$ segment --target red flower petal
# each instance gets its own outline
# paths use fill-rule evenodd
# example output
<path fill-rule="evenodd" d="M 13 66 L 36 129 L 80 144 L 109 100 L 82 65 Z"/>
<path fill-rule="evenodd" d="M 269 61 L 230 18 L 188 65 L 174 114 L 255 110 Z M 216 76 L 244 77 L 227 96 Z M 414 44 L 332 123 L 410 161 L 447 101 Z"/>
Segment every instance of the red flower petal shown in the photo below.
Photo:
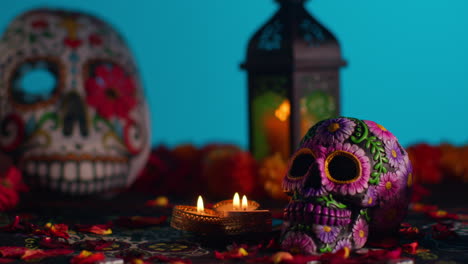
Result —
<path fill-rule="evenodd" d="M 404 244 L 402 246 L 403 249 L 406 253 L 411 254 L 416 254 L 417 252 L 418 246 L 418 242 L 412 242 L 414 243 Z"/>
<path fill-rule="evenodd" d="M 419 203 L 413 203 L 411 204 L 410 205 L 410 209 L 415 212 L 422 212 L 426 213 L 431 211 L 435 211 L 439 209 L 438 208 L 436 205 L 430 205 Z"/>
<path fill-rule="evenodd" d="M 35 250 L 27 249 L 23 256 L 21 258 L 22 260 L 33 261 L 37 261 L 44 258 L 71 254 L 72 252 L 73 254 L 74 250 L 68 249 L 59 249 L 43 250 L 37 249 Z"/>
<path fill-rule="evenodd" d="M 48 22 L 44 20 L 34 20 L 36 21 L 32 21 L 31 26 L 36 29 L 42 29 L 47 27 L 48 26 Z"/>
<path fill-rule="evenodd" d="M 24 227 L 20 225 L 20 218 L 17 214 L 14 219 L 12 223 L 8 225 L 1 227 L 0 226 L 0 231 L 12 232 L 25 229 L 24 228 Z"/>
<path fill-rule="evenodd" d="M 72 39 L 67 37 L 67 38 L 64 39 L 64 45 L 68 46 L 69 47 L 74 49 L 75 48 L 79 47 L 82 43 L 83 42 L 79 39 Z"/>
<path fill-rule="evenodd" d="M 248 256 L 252 256 L 256 254 L 256 250 L 249 252 L 247 251 L 247 247 L 246 245 L 236 246 L 238 245 L 233 245 L 232 249 L 228 251 L 224 252 L 221 252 L 215 251 L 215 257 L 222 260 L 227 259 L 240 259 L 244 258 Z"/>
<path fill-rule="evenodd" d="M 126 76 L 125 75 L 125 79 L 123 79 L 123 81 L 121 85 L 121 89 L 120 90 L 126 95 L 134 96 L 135 90 L 136 92 L 136 87 L 135 83 L 133 79 Z"/>
<path fill-rule="evenodd" d="M 111 67 L 110 67 L 106 65 L 98 65 L 100 66 L 96 67 L 94 71 L 95 75 L 100 77 L 104 82 L 106 86 L 108 86 L 112 79 L 114 74 L 112 72 Z"/>
<path fill-rule="evenodd" d="M 133 79 L 125 74 L 125 71 L 120 67 L 116 65 L 100 65 L 95 68 L 93 77 L 86 81 L 86 90 L 88 91 L 86 101 L 91 105 L 95 107 L 97 112 L 102 116 L 106 118 L 110 118 L 114 116 L 120 117 L 124 119 L 128 119 L 128 113 L 138 104 L 135 95 L 136 87 Z M 110 90 L 112 90 L 112 94 L 108 94 Z"/>
<path fill-rule="evenodd" d="M 90 43 L 90 44 L 95 45 L 101 45 L 103 41 L 102 40 L 102 39 L 99 35 L 95 34 L 90 34 L 88 38 L 88 39 Z"/>
<path fill-rule="evenodd" d="M 111 224 L 92 225 L 88 225 L 79 224 L 75 225 L 77 231 L 84 232 L 92 233 L 102 235 L 107 235 L 112 234 L 111 225 Z"/>
<path fill-rule="evenodd" d="M 0 255 L 3 257 L 20 257 L 26 252 L 27 248 L 23 247 L 9 246 L 2 246 L 4 247 L 0 247 Z"/>
<path fill-rule="evenodd" d="M 453 230 L 453 225 L 451 224 L 446 224 L 438 223 L 432 226 L 432 237 L 439 240 L 443 240 L 457 237 L 457 235 Z"/>
<path fill-rule="evenodd" d="M 53 236 L 64 238 L 66 239 L 70 237 L 68 233 L 68 226 L 64 224 L 51 224 L 50 227 L 50 231 Z"/>
<path fill-rule="evenodd" d="M 92 253 L 88 251 L 84 250 L 80 252 L 80 254 L 73 257 L 70 262 L 72 264 L 89 264 L 94 263 L 98 261 L 102 260 L 106 258 L 104 254 L 102 252 L 96 253 Z"/>
<path fill-rule="evenodd" d="M 70 237 L 68 233 L 68 226 L 64 224 L 54 224 L 48 223 L 43 227 L 45 228 L 40 228 L 32 224 L 31 223 L 32 232 L 33 234 L 38 235 L 43 235 L 53 237 L 58 237 L 62 238 L 67 239 Z"/>
<path fill-rule="evenodd" d="M 59 248 L 66 249 L 71 247 L 71 246 L 68 242 L 64 241 L 60 241 L 51 237 L 46 237 L 42 239 L 41 239 L 39 243 L 42 247 L 53 249 L 57 249 Z"/>
<path fill-rule="evenodd" d="M 432 218 L 437 219 L 451 219 L 456 220 L 458 219 L 458 215 L 450 213 L 446 212 L 448 211 L 441 210 L 437 210 L 437 211 L 426 212 L 428 213 L 426 214 Z"/>
<path fill-rule="evenodd" d="M 145 204 L 145 206 L 154 207 L 171 207 L 171 203 L 170 205 L 169 200 L 166 196 L 158 196 L 158 197 L 152 200 L 148 200 Z"/>
<path fill-rule="evenodd" d="M 103 90 L 102 84 L 98 82 L 95 78 L 91 78 L 86 80 L 85 87 L 87 95 L 88 101 L 96 95 L 98 95 L 103 94 L 104 88 Z"/>

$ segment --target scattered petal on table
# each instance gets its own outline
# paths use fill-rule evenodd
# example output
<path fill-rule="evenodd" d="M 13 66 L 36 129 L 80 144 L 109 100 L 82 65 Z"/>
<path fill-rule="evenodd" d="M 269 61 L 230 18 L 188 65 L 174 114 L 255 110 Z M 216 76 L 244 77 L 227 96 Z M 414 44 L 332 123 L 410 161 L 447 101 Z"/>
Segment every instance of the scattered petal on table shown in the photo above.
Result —
<path fill-rule="evenodd" d="M 92 233 L 102 235 L 107 235 L 112 234 L 111 225 L 112 224 L 102 224 L 92 225 L 76 224 L 75 227 L 77 231 L 82 232 Z"/>
<path fill-rule="evenodd" d="M 58 239 L 51 237 L 44 237 L 39 241 L 39 245 L 43 247 L 52 249 L 65 248 L 69 248 L 72 246 L 66 241 L 62 241 Z"/>
<path fill-rule="evenodd" d="M 84 250 L 80 252 L 80 254 L 73 257 L 70 262 L 72 264 L 89 264 L 94 263 L 98 261 L 103 260 L 106 258 L 104 254 L 101 252 L 97 253 L 93 253 L 89 251 Z"/>
<path fill-rule="evenodd" d="M 13 246 L 2 246 L 4 247 L 0 247 L 0 255 L 3 257 L 20 257 L 26 252 L 27 248 L 23 247 Z"/>
<path fill-rule="evenodd" d="M 170 207 L 169 199 L 165 196 L 159 196 L 152 200 L 148 200 L 145 204 L 146 206 L 157 207 Z"/>
<path fill-rule="evenodd" d="M 34 249 L 27 249 L 21 258 L 22 260 L 31 261 L 38 261 L 44 258 L 52 257 L 70 254 L 74 252 L 74 250 L 68 249 L 52 249 L 48 250 Z"/>

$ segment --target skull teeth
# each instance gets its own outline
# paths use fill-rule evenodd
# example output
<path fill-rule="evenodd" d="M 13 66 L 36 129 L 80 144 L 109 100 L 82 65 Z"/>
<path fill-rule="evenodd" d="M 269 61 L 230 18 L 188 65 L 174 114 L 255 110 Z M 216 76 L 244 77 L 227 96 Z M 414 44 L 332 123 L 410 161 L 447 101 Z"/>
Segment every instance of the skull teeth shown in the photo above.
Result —
<path fill-rule="evenodd" d="M 350 210 L 326 207 L 318 204 L 307 203 L 297 202 L 290 202 L 284 211 L 284 219 L 285 219 L 291 222 L 302 224 L 314 224 L 338 226 L 346 225 L 350 223 L 351 214 Z"/>
<path fill-rule="evenodd" d="M 27 160 L 21 165 L 24 169 L 25 178 L 30 186 L 39 186 L 53 190 L 74 195 L 87 194 L 94 193 L 120 187 L 125 186 L 128 167 L 127 163 L 111 161 L 106 162 L 100 161 L 91 161 L 87 160 L 81 161 L 49 161 Z"/>

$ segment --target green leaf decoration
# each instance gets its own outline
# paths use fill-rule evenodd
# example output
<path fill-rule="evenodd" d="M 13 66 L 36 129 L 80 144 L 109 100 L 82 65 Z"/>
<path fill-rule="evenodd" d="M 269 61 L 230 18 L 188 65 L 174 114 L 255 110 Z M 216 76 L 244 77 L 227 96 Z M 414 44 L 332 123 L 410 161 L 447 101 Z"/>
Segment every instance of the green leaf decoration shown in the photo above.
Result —
<path fill-rule="evenodd" d="M 59 126 L 59 118 L 57 113 L 49 112 L 47 112 L 40 117 L 38 122 L 37 123 L 37 129 L 42 129 L 42 127 L 46 121 L 50 120 L 53 121 L 54 125 L 55 126 L 51 127 L 52 130 L 56 130 Z"/>
<path fill-rule="evenodd" d="M 321 248 L 319 249 L 320 253 L 325 253 L 332 252 L 332 249 L 329 244 L 325 244 L 327 245 L 323 248 Z"/>
<path fill-rule="evenodd" d="M 352 142 L 358 144 L 365 141 L 365 148 L 369 149 L 372 155 L 373 155 L 373 159 L 376 163 L 373 168 L 375 171 L 371 172 L 371 178 L 368 182 L 375 185 L 379 183 L 381 174 L 385 173 L 388 171 L 384 164 L 390 162 L 386 156 L 385 150 L 383 146 L 383 142 L 379 140 L 376 136 L 369 136 L 369 131 L 367 126 L 362 120 L 351 118 L 356 124 L 356 131 L 350 138 Z"/>
<path fill-rule="evenodd" d="M 365 140 L 367 137 L 369 132 L 367 127 L 363 121 L 353 118 L 348 118 L 350 119 L 356 123 L 356 131 L 360 132 L 358 133 L 356 133 L 350 137 L 351 141 L 354 143 L 358 144 Z M 369 146 L 366 146 L 367 149 L 370 145 L 370 143 Z"/>
<path fill-rule="evenodd" d="M 360 215 L 364 216 L 368 223 L 370 220 L 370 216 L 368 214 L 368 209 L 363 209 L 360 211 Z"/>
<path fill-rule="evenodd" d="M 330 207 L 328 206 L 332 205 L 338 208 L 343 209 L 348 207 L 346 205 L 339 202 L 335 200 L 334 199 L 332 195 L 332 194 L 327 195 L 329 196 L 324 196 L 317 198 L 317 201 L 322 202 L 324 202 L 327 207 Z"/>
<path fill-rule="evenodd" d="M 379 158 L 380 157 L 379 152 L 378 152 L 374 154 L 373 159 L 375 161 L 377 161 Z"/>

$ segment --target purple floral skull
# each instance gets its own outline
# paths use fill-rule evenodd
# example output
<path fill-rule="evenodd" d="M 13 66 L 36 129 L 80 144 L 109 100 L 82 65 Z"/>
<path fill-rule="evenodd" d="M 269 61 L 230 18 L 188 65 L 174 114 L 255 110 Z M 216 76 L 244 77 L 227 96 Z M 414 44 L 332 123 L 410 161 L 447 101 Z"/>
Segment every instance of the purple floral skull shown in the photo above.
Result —
<path fill-rule="evenodd" d="M 50 190 L 73 195 L 84 195 L 116 190 L 126 186 L 132 182 L 148 157 L 150 144 L 148 112 L 139 80 L 137 69 L 130 51 L 121 37 L 111 26 L 92 16 L 81 13 L 42 9 L 38 9 L 23 14 L 14 19 L 0 40 L 0 150 L 9 154 L 19 164 L 29 185 L 34 188 Z M 46 73 L 54 80 L 48 87 L 39 87 L 43 83 L 27 82 L 27 77 L 39 70 Z"/>
<path fill-rule="evenodd" d="M 299 147 L 290 160 L 289 169 L 283 181 L 283 188 L 291 196 L 291 200 L 285 210 L 285 220 L 282 237 L 282 247 L 294 253 L 311 254 L 337 251 L 343 248 L 356 249 L 363 247 L 368 239 L 378 239 L 395 233 L 406 214 L 412 182 L 412 168 L 406 151 L 402 148 L 393 134 L 377 123 L 353 118 L 340 117 L 321 121 L 311 128 L 302 140 Z"/>

